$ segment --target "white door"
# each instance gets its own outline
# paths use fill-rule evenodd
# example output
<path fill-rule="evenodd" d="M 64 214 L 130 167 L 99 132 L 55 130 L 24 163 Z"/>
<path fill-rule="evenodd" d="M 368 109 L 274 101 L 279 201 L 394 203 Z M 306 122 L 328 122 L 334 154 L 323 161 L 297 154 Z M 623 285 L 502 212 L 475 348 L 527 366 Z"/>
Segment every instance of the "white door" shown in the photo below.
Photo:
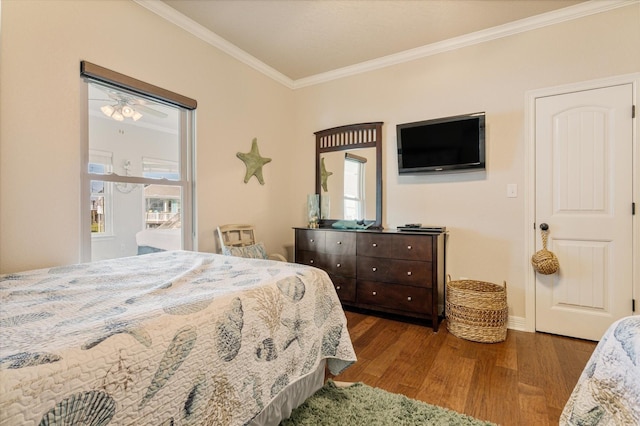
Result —
<path fill-rule="evenodd" d="M 548 249 L 555 253 L 559 260 L 560 271 L 552 275 L 536 274 L 536 330 L 540 331 L 598 341 L 610 324 L 617 319 L 632 314 L 632 173 L 633 169 L 632 134 L 632 84 L 614 86 L 546 97 L 536 99 L 535 111 L 535 201 L 537 234 L 536 251 L 542 248 L 539 226 L 545 222 L 549 228 Z"/>

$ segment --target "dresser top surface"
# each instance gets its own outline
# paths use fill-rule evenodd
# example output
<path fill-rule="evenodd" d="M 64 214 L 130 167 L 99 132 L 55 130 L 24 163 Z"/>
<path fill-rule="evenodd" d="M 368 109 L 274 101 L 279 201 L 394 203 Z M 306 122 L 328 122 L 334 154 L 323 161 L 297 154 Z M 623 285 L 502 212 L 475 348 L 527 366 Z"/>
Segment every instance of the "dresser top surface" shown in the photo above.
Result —
<path fill-rule="evenodd" d="M 298 227 L 294 227 L 295 230 L 316 231 L 346 232 L 367 233 L 387 234 L 408 235 L 436 235 L 447 234 L 447 231 L 431 231 L 409 230 L 385 229 L 382 230 L 378 229 L 350 229 L 324 228 L 316 228 Z"/>

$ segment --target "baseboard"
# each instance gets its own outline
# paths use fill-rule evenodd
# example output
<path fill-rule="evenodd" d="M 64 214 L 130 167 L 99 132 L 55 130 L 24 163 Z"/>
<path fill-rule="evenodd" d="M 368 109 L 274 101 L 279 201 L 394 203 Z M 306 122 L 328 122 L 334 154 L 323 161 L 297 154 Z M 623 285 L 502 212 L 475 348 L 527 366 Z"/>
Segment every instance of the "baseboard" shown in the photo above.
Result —
<path fill-rule="evenodd" d="M 519 317 L 509 316 L 508 319 L 507 324 L 507 328 L 519 331 L 527 331 L 526 328 L 526 322 L 524 317 Z"/>

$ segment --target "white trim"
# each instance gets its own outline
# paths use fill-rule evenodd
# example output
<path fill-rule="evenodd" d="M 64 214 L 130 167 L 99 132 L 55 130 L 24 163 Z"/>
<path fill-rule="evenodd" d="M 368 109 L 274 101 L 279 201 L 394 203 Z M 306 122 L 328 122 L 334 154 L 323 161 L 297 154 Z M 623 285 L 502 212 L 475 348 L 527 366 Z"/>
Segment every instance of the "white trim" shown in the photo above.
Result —
<path fill-rule="evenodd" d="M 201 25 L 177 11 L 160 0 L 134 0 L 135 2 L 211 45 L 226 53 L 232 57 L 249 66 L 287 87 L 292 88 L 294 84 L 293 80 L 268 65 Z"/>
<path fill-rule="evenodd" d="M 521 317 L 509 316 L 507 321 L 507 328 L 510 329 L 520 331 L 528 331 L 526 328 L 525 318 Z"/>
<path fill-rule="evenodd" d="M 81 142 L 79 172 L 80 177 L 78 181 L 80 197 L 80 210 L 78 213 L 80 217 L 79 223 L 80 229 L 80 233 L 79 262 L 84 263 L 91 261 L 91 248 L 92 244 L 91 233 L 85 231 L 91 228 L 91 219 L 90 214 L 86 214 L 86 206 L 90 206 L 90 191 L 86 189 L 88 172 L 87 165 L 89 161 L 89 101 L 88 103 L 89 95 L 88 84 L 80 77 L 79 82 L 80 115 L 79 119 L 80 127 L 80 138 Z"/>
<path fill-rule="evenodd" d="M 402 63 L 408 62 L 441 53 L 525 32 L 594 14 L 629 5 L 638 2 L 638 0 L 605 0 L 601 1 L 589 1 L 572 6 L 479 31 L 445 40 L 372 60 L 294 81 L 294 89 L 313 85 Z"/>
<path fill-rule="evenodd" d="M 633 200 L 636 204 L 636 214 L 632 218 L 633 247 L 634 253 L 640 253 L 640 212 L 637 211 L 640 207 L 640 144 L 639 140 L 640 130 L 640 124 L 638 108 L 638 99 L 640 99 L 640 73 L 633 73 L 623 75 L 533 90 L 525 93 L 525 186 L 527 195 L 525 199 L 525 223 L 524 227 L 525 255 L 524 263 L 527 267 L 528 272 L 525 278 L 525 331 L 535 331 L 535 273 L 530 264 L 530 256 L 534 253 L 535 247 L 536 230 L 534 227 L 535 217 L 535 99 L 551 96 L 624 84 L 632 84 L 633 89 L 632 102 L 636 107 L 636 116 L 634 120 L 632 137 L 633 149 Z M 633 289 L 633 297 L 637 298 L 640 293 L 640 266 L 636 260 L 632 265 Z"/>
<path fill-rule="evenodd" d="M 386 56 L 304 78 L 293 80 L 189 18 L 159 0 L 134 0 L 135 2 L 204 41 L 289 88 L 294 89 L 310 86 L 391 66 L 481 43 L 529 31 L 638 3 L 640 0 L 593 0 L 479 31 Z"/>

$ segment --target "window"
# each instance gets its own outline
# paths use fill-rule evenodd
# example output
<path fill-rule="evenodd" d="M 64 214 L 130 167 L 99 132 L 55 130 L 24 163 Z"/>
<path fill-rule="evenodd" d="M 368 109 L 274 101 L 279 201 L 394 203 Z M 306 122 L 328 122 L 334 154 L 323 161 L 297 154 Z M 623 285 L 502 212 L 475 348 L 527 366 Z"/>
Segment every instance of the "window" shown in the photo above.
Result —
<path fill-rule="evenodd" d="M 176 227 L 180 224 L 181 206 L 180 188 L 175 186 L 160 186 L 153 184 L 145 185 L 144 191 L 145 205 L 145 229 Z M 143 167 L 143 176 L 147 178 L 175 180 L 179 180 L 179 168 L 177 162 L 168 160 L 143 157 L 142 163 Z"/>
<path fill-rule="evenodd" d="M 112 187 L 111 183 L 102 181 L 92 181 L 90 182 L 91 224 L 91 229 L 92 237 L 99 236 L 109 236 L 112 230 L 112 225 L 111 221 Z M 91 174 L 106 174 L 111 173 L 112 167 L 112 154 L 108 152 L 94 150 L 90 150 L 89 157 L 88 172 Z"/>
<path fill-rule="evenodd" d="M 365 202 L 364 179 L 364 165 L 367 161 L 366 158 L 361 157 L 351 154 L 346 154 L 344 164 L 344 218 L 347 220 L 359 220 L 364 219 Z"/>
<path fill-rule="evenodd" d="M 193 122 L 195 101 L 86 62 L 81 62 L 81 74 L 86 83 L 87 103 L 87 118 L 85 161 L 82 183 L 83 187 L 83 261 L 87 261 L 141 254 L 141 239 L 146 249 L 194 249 L 193 208 Z M 170 228 L 169 234 L 164 231 L 161 240 L 157 228 Z M 153 247 L 154 241 L 161 242 L 161 246 Z"/>

